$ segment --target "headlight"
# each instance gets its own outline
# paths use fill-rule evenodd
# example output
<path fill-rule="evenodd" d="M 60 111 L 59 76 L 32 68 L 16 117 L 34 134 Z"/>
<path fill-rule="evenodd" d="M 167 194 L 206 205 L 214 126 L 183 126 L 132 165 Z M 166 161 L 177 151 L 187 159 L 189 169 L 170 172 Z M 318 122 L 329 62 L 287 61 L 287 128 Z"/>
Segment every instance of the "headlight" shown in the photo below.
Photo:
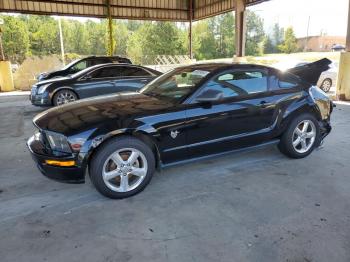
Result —
<path fill-rule="evenodd" d="M 39 94 L 43 94 L 44 93 L 46 89 L 50 84 L 45 84 L 47 85 L 43 85 L 39 87 L 37 93 Z"/>
<path fill-rule="evenodd" d="M 50 145 L 51 149 L 55 151 L 58 151 L 66 153 L 70 153 L 72 152 L 71 147 L 70 147 L 66 137 L 60 134 L 50 132 L 46 132 L 46 135 Z"/>

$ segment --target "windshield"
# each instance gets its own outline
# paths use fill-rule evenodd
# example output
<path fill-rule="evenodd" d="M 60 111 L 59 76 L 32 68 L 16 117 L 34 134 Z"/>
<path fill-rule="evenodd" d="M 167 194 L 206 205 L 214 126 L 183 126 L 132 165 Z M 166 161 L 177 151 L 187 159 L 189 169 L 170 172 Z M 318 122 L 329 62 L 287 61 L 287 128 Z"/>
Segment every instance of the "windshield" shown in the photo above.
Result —
<path fill-rule="evenodd" d="M 98 68 L 102 65 L 94 65 L 96 66 L 92 66 L 82 70 L 74 74 L 70 75 L 71 78 L 78 78 L 86 74 L 91 71 L 91 72 L 94 71 L 95 68 Z"/>
<path fill-rule="evenodd" d="M 179 102 L 193 92 L 194 89 L 199 82 L 213 70 L 213 68 L 205 67 L 201 68 L 183 68 L 175 69 L 159 77 L 147 85 L 139 91 L 143 94 L 156 97 L 160 99 L 168 100 L 172 102 Z"/>
<path fill-rule="evenodd" d="M 75 60 L 73 61 L 62 68 L 62 70 L 65 70 L 69 68 L 79 61 L 80 60 Z"/>

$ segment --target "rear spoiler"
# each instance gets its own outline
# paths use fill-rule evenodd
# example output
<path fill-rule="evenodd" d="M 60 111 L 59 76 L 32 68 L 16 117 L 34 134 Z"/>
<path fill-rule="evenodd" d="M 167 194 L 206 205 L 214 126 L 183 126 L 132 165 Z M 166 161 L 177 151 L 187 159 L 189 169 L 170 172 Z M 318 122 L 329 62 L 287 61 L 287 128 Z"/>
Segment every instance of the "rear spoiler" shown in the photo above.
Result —
<path fill-rule="evenodd" d="M 325 58 L 315 62 L 289 69 L 286 72 L 290 73 L 299 77 L 300 79 L 313 85 L 316 85 L 322 73 L 322 72 L 326 71 L 330 69 L 329 65 L 333 62 L 332 61 L 326 58 Z"/>

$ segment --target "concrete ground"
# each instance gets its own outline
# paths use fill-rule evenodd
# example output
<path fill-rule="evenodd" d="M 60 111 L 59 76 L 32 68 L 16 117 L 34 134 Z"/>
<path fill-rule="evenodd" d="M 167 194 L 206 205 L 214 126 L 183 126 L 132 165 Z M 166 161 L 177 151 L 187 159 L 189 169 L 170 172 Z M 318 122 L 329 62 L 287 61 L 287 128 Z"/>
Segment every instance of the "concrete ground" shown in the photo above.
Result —
<path fill-rule="evenodd" d="M 350 261 L 350 105 L 338 105 L 333 115 L 334 130 L 327 139 L 323 149 L 316 151 L 306 159 L 292 160 L 285 157 L 273 146 L 255 151 L 222 157 L 207 161 L 170 168 L 155 176 L 145 191 L 134 197 L 120 201 L 107 199 L 98 194 L 89 182 L 84 185 L 68 185 L 49 180 L 41 175 L 32 161 L 24 142 L 33 132 L 31 118 L 42 109 L 31 106 L 25 97 L 0 97 L 0 262 L 43 261 L 109 261 L 178 261 L 257 261 L 320 262 Z"/>

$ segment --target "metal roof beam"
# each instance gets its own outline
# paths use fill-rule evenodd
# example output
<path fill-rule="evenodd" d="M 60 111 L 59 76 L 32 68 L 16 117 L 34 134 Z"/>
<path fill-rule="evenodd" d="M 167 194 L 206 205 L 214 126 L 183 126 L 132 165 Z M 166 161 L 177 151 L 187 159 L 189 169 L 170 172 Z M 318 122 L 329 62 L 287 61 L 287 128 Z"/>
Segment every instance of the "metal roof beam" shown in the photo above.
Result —
<path fill-rule="evenodd" d="M 110 0 L 111 15 L 113 19 L 157 20 L 162 21 L 166 20 L 171 21 L 190 21 L 190 0 L 136 0 L 132 1 L 120 0 Z M 49 15 L 61 15 L 106 18 L 106 13 L 105 11 L 106 7 L 105 0 L 16 0 L 0 0 L 0 12 L 12 12 L 28 14 Z M 235 6 L 235 0 L 193 0 L 193 15 L 192 20 L 198 20 L 230 11 L 234 10 Z M 245 5 L 251 5 L 269 0 L 244 0 Z"/>

